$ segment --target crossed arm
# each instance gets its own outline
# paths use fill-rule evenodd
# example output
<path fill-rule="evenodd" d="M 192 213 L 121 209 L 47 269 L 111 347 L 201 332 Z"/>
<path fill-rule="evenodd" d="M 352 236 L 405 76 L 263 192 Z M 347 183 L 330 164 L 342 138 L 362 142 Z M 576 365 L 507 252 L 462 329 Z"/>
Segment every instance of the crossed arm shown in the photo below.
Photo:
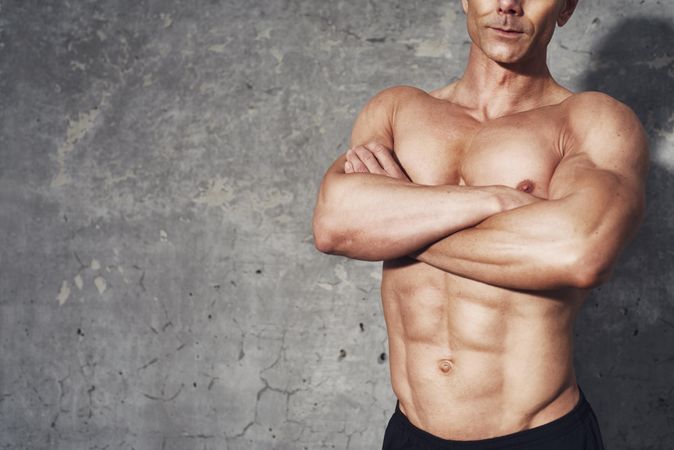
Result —
<path fill-rule="evenodd" d="M 389 149 L 379 144 L 371 143 L 351 150 L 337 160 L 328 171 L 323 180 L 314 214 L 314 235 L 317 248 L 326 253 L 338 254 L 356 259 L 375 261 L 400 258 L 458 231 L 476 224 L 499 211 L 531 202 L 535 197 L 509 188 L 496 186 L 479 187 L 443 185 L 429 186 L 412 183 L 394 160 Z M 514 191 L 516 195 L 505 195 L 506 191 Z M 370 166 L 368 170 L 360 158 Z M 350 169 L 352 163 L 357 169 Z"/>
<path fill-rule="evenodd" d="M 643 216 L 644 204 L 644 181 L 648 162 L 646 138 L 638 121 L 628 108 L 602 94 L 583 94 L 571 127 L 576 131 L 565 147 L 567 151 L 551 179 L 548 200 L 521 197 L 523 193 L 505 187 L 421 186 L 410 182 L 387 150 L 393 147 L 385 133 L 374 138 L 384 146 L 359 146 L 337 160 L 324 179 L 314 217 L 314 229 L 318 249 L 359 259 L 384 260 L 407 255 L 445 271 L 476 280 L 508 288 L 542 290 L 570 287 L 590 288 L 600 284 L 607 279 L 622 249 L 635 233 Z"/>

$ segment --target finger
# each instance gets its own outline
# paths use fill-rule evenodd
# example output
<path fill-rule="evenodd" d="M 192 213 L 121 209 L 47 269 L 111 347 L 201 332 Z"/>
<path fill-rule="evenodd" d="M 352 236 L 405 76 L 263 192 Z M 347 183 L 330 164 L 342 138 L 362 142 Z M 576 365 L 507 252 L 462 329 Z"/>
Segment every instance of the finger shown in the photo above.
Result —
<path fill-rule="evenodd" d="M 351 163 L 352 167 L 353 167 L 354 173 L 369 173 L 368 169 L 355 152 L 354 150 L 349 150 L 346 155 L 347 161 Z"/>
<path fill-rule="evenodd" d="M 349 174 L 354 172 L 354 169 L 352 164 L 348 161 L 346 161 L 344 167 L 345 173 Z"/>
<path fill-rule="evenodd" d="M 377 159 L 374 155 L 370 150 L 363 146 L 355 147 L 355 152 L 359 158 L 366 166 L 370 173 L 383 175 L 387 175 L 386 171 L 382 167 Z"/>
<path fill-rule="evenodd" d="M 375 142 L 371 142 L 365 146 L 372 152 L 388 175 L 394 177 L 408 179 L 401 166 L 395 159 L 392 151 L 383 145 Z"/>

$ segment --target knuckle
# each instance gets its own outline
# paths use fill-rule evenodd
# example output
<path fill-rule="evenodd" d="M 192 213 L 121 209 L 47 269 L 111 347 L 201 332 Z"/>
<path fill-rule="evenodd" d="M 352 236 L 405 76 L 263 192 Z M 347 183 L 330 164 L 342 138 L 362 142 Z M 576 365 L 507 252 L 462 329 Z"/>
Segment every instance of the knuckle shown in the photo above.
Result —
<path fill-rule="evenodd" d="M 370 151 L 367 149 L 364 148 L 357 151 L 358 156 L 362 159 L 366 159 L 368 160 L 372 159 L 372 155 Z"/>

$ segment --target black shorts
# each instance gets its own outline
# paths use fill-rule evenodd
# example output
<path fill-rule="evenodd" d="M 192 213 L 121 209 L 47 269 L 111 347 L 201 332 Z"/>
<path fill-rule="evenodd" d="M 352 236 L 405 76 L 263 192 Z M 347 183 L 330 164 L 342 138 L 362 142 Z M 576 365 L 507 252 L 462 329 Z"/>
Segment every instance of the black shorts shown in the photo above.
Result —
<path fill-rule="evenodd" d="M 574 408 L 566 414 L 548 423 L 529 429 L 510 434 L 482 440 L 461 441 L 447 440 L 431 434 L 414 426 L 400 410 L 398 401 L 395 411 L 389 422 L 385 432 L 383 450 L 445 450 L 449 449 L 464 450 L 495 450 L 499 449 L 518 450 L 605 450 L 596 416 L 579 386 L 580 394 L 580 399 Z"/>

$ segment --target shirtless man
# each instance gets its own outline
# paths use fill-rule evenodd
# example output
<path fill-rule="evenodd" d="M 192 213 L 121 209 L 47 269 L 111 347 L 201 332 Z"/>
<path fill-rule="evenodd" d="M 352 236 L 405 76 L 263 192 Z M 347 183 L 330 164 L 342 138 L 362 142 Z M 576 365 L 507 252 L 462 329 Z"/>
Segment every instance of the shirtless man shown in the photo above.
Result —
<path fill-rule="evenodd" d="M 573 363 L 573 322 L 590 289 L 607 280 L 623 247 L 633 238 L 645 212 L 644 184 L 648 162 L 647 139 L 638 119 L 629 108 L 601 92 L 572 93 L 554 81 L 546 64 L 546 49 L 556 26 L 563 26 L 573 13 L 578 0 L 462 0 L 472 45 L 465 74 L 456 82 L 428 93 L 412 87 L 393 87 L 380 92 L 367 103 L 355 122 L 350 149 L 328 169 L 320 188 L 313 221 L 316 247 L 322 252 L 383 263 L 381 294 L 389 341 L 391 383 L 398 401 L 384 437 L 384 449 L 602 449 L 603 445 L 596 418 L 576 381 Z"/>

